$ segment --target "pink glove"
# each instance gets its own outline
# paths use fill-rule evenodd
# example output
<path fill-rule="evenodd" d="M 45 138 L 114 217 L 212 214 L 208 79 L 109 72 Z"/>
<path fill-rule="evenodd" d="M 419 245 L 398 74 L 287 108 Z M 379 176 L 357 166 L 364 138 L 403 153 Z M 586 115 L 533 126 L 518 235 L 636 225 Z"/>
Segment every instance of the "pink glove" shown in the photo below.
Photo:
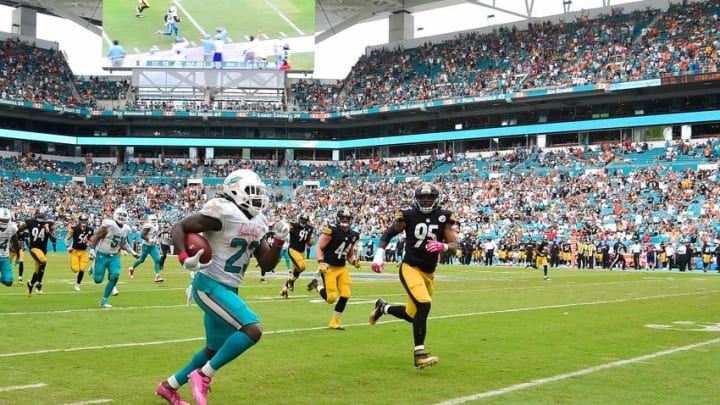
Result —
<path fill-rule="evenodd" d="M 377 273 L 381 273 L 384 269 L 385 265 L 384 263 L 375 263 L 373 262 L 371 266 L 372 270 Z"/>
<path fill-rule="evenodd" d="M 443 252 L 447 251 L 448 247 L 447 244 L 443 243 L 436 240 L 430 240 L 426 242 L 426 249 L 427 251 L 432 253 Z"/>

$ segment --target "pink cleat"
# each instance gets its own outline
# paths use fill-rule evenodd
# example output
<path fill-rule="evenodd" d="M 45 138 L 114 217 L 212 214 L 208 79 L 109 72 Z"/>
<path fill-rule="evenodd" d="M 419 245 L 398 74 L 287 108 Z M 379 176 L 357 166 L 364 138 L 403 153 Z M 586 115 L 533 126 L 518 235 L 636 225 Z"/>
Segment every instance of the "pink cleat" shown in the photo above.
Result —
<path fill-rule="evenodd" d="M 191 391 L 194 399 L 197 405 L 207 405 L 207 395 L 209 388 L 211 378 L 200 373 L 200 369 L 196 369 L 189 374 L 189 380 L 191 387 Z"/>
<path fill-rule="evenodd" d="M 169 404 L 174 405 L 190 405 L 189 403 L 182 400 L 177 392 L 177 390 L 170 388 L 166 386 L 161 382 L 156 389 L 156 394 L 166 400 Z"/>

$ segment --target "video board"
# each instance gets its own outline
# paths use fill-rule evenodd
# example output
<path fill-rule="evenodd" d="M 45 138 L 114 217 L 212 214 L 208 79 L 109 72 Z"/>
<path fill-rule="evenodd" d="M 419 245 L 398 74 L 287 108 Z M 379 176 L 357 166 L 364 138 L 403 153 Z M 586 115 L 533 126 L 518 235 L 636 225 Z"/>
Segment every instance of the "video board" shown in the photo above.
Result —
<path fill-rule="evenodd" d="M 298 71 L 312 71 L 314 66 L 315 0 L 103 0 L 103 69 L 160 68 L 189 68 L 278 69 Z"/>

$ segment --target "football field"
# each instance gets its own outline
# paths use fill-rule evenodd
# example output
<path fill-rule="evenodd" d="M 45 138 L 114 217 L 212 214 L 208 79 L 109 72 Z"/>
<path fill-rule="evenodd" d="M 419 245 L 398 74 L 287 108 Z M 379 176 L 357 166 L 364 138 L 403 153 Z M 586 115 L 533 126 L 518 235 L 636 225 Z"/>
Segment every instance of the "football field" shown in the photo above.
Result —
<path fill-rule="evenodd" d="M 174 59 L 171 50 L 176 41 L 175 35 L 158 35 L 157 31 L 165 31 L 164 17 L 170 7 L 175 7 L 181 20 L 178 24 L 180 37 L 188 42 L 187 61 L 203 60 L 200 40 L 205 35 L 215 36 L 217 27 L 224 27 L 228 34 L 223 54 L 226 61 L 243 60 L 243 51 L 248 49 L 249 36 L 255 36 L 260 41 L 254 45 L 258 57 L 273 56 L 273 43 L 279 38 L 284 38 L 290 45 L 291 59 L 295 69 L 311 69 L 314 61 L 315 1 L 300 0 L 148 0 L 150 7 L 136 17 L 137 0 L 103 0 L 103 57 L 114 39 L 126 50 L 125 67 L 141 66 L 143 60 Z M 106 60 L 106 67 L 111 64 Z"/>
<path fill-rule="evenodd" d="M 536 270 L 505 267 L 439 266 L 426 343 L 428 351 L 440 358 L 438 365 L 417 371 L 413 366 L 411 325 L 385 314 L 374 327 L 366 321 L 377 296 L 396 304 L 406 300 L 393 264 L 388 264 L 385 274 L 375 275 L 365 262 L 360 270 L 352 269 L 353 293 L 342 319 L 344 332 L 326 329 L 334 308 L 305 290 L 310 274 L 303 274 L 289 300 L 282 300 L 278 294 L 286 274 L 284 263 L 261 285 L 257 268 L 250 266 L 240 294 L 261 318 L 264 335 L 257 345 L 219 371 L 211 383 L 210 404 L 450 404 L 473 403 L 532 404 L 638 404 L 719 403 L 720 395 L 720 273 L 551 269 L 549 282 Z M 195 305 L 185 306 L 185 290 L 190 280 L 173 256 L 167 259 L 164 284 L 154 284 L 151 259 L 139 267 L 133 280 L 123 271 L 117 297 L 111 297 L 112 309 L 99 308 L 102 287 L 87 277 L 80 292 L 73 290 L 74 277 L 66 253 L 51 253 L 43 294 L 27 297 L 22 286 L 0 287 L 0 363 L 5 371 L 0 388 L 0 404 L 164 404 L 154 393 L 156 384 L 181 368 L 203 344 L 202 312 Z M 193 403 L 187 384 L 179 391 L 184 400 Z M 33 261 L 26 254 L 26 281 Z M 131 256 L 123 256 L 124 270 L 131 264 Z"/>

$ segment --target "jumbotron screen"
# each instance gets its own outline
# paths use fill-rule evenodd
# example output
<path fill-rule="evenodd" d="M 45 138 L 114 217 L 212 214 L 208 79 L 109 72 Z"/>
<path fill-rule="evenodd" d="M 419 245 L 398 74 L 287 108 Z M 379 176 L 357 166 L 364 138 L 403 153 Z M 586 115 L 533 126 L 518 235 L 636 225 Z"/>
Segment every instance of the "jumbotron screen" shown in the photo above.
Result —
<path fill-rule="evenodd" d="M 315 0 L 103 0 L 103 69 L 124 69 L 156 67 L 163 68 L 184 68 L 281 69 L 307 71 L 314 69 Z"/>

